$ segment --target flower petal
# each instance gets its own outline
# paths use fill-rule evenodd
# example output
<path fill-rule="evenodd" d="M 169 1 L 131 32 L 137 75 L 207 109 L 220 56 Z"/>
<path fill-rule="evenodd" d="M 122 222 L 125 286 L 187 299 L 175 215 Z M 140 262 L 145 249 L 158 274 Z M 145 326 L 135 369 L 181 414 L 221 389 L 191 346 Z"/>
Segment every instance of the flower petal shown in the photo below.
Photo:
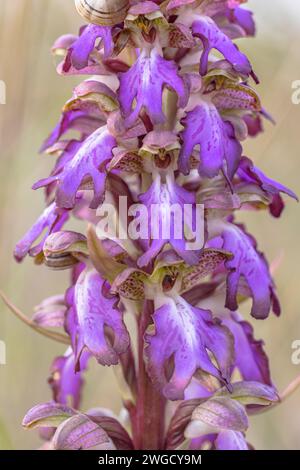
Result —
<path fill-rule="evenodd" d="M 109 57 L 112 53 L 114 45 L 112 38 L 112 32 L 110 27 L 96 25 L 94 24 L 90 24 L 85 27 L 81 29 L 81 32 L 79 37 L 72 45 L 68 51 L 67 57 L 64 66 L 64 71 L 67 72 L 70 70 L 71 66 L 73 66 L 78 70 L 85 68 L 88 64 L 90 55 L 93 51 L 95 47 L 96 40 L 100 37 L 103 42 L 104 48 L 104 57 Z"/>
<path fill-rule="evenodd" d="M 272 198 L 272 202 L 270 205 L 270 210 L 273 216 L 279 217 L 284 207 L 284 204 L 281 198 L 280 193 L 286 194 L 297 201 L 298 201 L 298 197 L 295 193 L 285 186 L 266 176 L 260 169 L 256 167 L 250 159 L 246 157 L 243 157 L 240 162 L 237 174 L 242 181 L 246 183 L 253 183 L 259 186 L 265 193 Z"/>
<path fill-rule="evenodd" d="M 73 352 L 67 351 L 66 355 L 57 357 L 53 362 L 51 366 L 51 375 L 48 381 L 51 387 L 53 394 L 53 399 L 59 403 L 71 406 L 72 408 L 79 409 L 81 398 L 81 391 L 83 386 L 82 371 L 86 370 L 88 361 L 90 354 L 86 351 L 81 357 L 81 363 L 80 372 L 75 372 L 75 358 Z"/>
<path fill-rule="evenodd" d="M 106 432 L 96 423 L 91 420 L 87 415 L 82 414 L 78 414 L 73 416 L 62 423 L 57 429 L 53 439 L 53 445 L 56 450 L 83 450 L 92 448 L 102 444 L 110 445 L 110 439 Z"/>
<path fill-rule="evenodd" d="M 107 132 L 106 127 L 101 127 L 88 137 L 71 160 L 66 163 L 63 169 L 60 173 L 49 178 L 38 185 L 51 183 L 58 180 L 58 185 L 56 193 L 56 199 L 58 207 L 69 208 L 73 208 L 75 204 L 76 195 L 83 180 L 88 177 L 92 178 L 94 189 L 94 198 L 91 203 L 90 208 L 97 208 L 101 202 L 105 188 L 105 183 L 106 175 L 100 167 L 112 158 L 112 150 L 116 145 L 115 139 Z M 39 186 L 35 184 L 35 189 Z"/>
<path fill-rule="evenodd" d="M 250 289 L 250 294 L 253 300 L 251 315 L 256 318 L 263 319 L 267 317 L 272 306 L 276 309 L 276 300 L 273 283 L 266 260 L 262 254 L 256 250 L 256 244 L 255 240 L 238 227 L 232 224 L 228 229 L 224 230 L 222 236 L 224 241 L 223 248 L 224 249 L 233 253 L 234 257 L 225 263 L 226 267 L 229 271 L 227 279 L 227 290 L 226 307 L 235 312 L 238 307 L 237 298 L 239 283 L 241 277 L 245 280 Z"/>
<path fill-rule="evenodd" d="M 226 396 L 238 401 L 244 405 L 262 405 L 267 406 L 271 404 L 277 403 L 279 400 L 279 396 L 274 388 L 258 382 L 252 381 L 243 381 L 232 384 L 232 389 L 230 392 L 224 387 L 217 392 L 214 396 Z"/>
<path fill-rule="evenodd" d="M 213 322 L 212 316 L 209 311 L 191 307 L 181 296 L 170 300 L 153 314 L 155 332 L 148 332 L 145 339 L 148 344 L 145 351 L 148 362 L 148 371 L 153 381 L 161 387 L 165 396 L 172 400 L 183 399 L 184 391 L 196 371 L 200 369 L 226 382 L 229 378 L 229 371 L 232 360 L 232 352 L 233 342 L 228 330 Z M 166 362 L 173 358 L 174 370 L 171 377 L 167 379 L 165 373 Z M 219 369 L 212 363 L 207 350 L 213 354 L 218 364 Z"/>
<path fill-rule="evenodd" d="M 241 375 L 245 381 L 254 381 L 264 383 L 268 385 L 272 384 L 269 365 L 269 359 L 263 347 L 265 343 L 261 340 L 256 340 L 254 337 L 253 328 L 251 324 L 247 322 L 239 320 L 236 314 L 231 314 L 231 315 L 222 319 L 222 324 L 228 327 L 234 337 L 235 345 L 235 349 L 238 353 L 236 356 L 235 365 L 238 369 Z"/>
<path fill-rule="evenodd" d="M 100 364 L 105 365 L 117 364 L 119 355 L 126 352 L 129 346 L 129 336 L 120 311 L 115 308 L 116 297 L 108 298 L 103 295 L 104 282 L 96 271 L 83 271 L 78 280 L 75 287 L 75 302 L 78 321 L 78 339 L 79 349 L 77 352 L 77 360 L 82 352 L 83 347 L 86 347 L 96 358 Z M 112 345 L 106 335 L 105 326 L 113 330 L 114 341 Z"/>
<path fill-rule="evenodd" d="M 200 155 L 199 172 L 201 176 L 211 178 L 217 175 L 222 168 L 226 170 L 224 167 L 224 161 L 227 161 L 228 173 L 229 177 L 232 178 L 238 165 L 242 150 L 240 143 L 236 140 L 228 123 L 224 123 L 215 106 L 204 101 L 202 104 L 195 107 L 192 111 L 188 112 L 182 122 L 185 128 L 182 134 L 183 143 L 180 154 L 179 161 L 180 170 L 185 174 L 188 174 L 190 166 L 190 158 L 196 145 L 200 144 Z"/>
<path fill-rule="evenodd" d="M 200 71 L 201 75 L 205 75 L 207 73 L 209 52 L 213 49 L 217 49 L 232 65 L 235 70 L 243 75 L 250 75 L 252 68 L 248 59 L 244 54 L 240 52 L 237 46 L 222 32 L 211 18 L 207 17 L 199 17 L 192 25 L 193 34 L 201 39 L 204 49 L 200 63 Z"/>
<path fill-rule="evenodd" d="M 223 430 L 230 430 L 242 432 L 246 431 L 248 427 L 248 418 L 244 407 L 238 401 L 225 397 L 213 397 L 196 407 L 192 415 L 192 420 L 185 432 L 186 437 L 191 438 L 195 438 L 204 434 L 208 434 L 211 432 Z"/>
<path fill-rule="evenodd" d="M 195 264 L 198 260 L 198 252 L 191 249 L 187 249 L 187 241 L 185 238 L 185 228 L 189 228 L 192 231 L 197 216 L 196 212 L 195 197 L 193 193 L 182 188 L 168 177 L 166 183 L 162 183 L 160 177 L 156 177 L 148 191 L 140 196 L 140 201 L 148 208 L 152 208 L 147 213 L 147 220 L 145 222 L 149 236 L 149 246 L 145 253 L 139 258 L 138 263 L 139 267 L 147 266 L 162 249 L 169 242 L 177 254 L 181 257 L 189 264 Z M 201 244 L 201 229 L 198 222 L 199 236 L 199 244 Z M 185 210 L 188 204 L 191 209 L 189 216 Z M 203 230 L 203 240 L 204 238 L 204 228 Z M 202 248 L 202 244 L 198 251 Z"/>
<path fill-rule="evenodd" d="M 37 325 L 48 328 L 62 328 L 64 325 L 65 316 L 67 308 L 65 302 L 64 295 L 57 295 L 46 299 L 37 306 L 35 307 L 34 312 L 32 319 Z"/>
<path fill-rule="evenodd" d="M 154 47 L 149 54 L 144 49 L 141 53 L 135 64 L 125 73 L 119 75 L 120 81 L 119 98 L 121 106 L 126 118 L 126 124 L 129 126 L 133 124 L 144 107 L 153 124 L 159 124 L 165 122 L 165 117 L 162 110 L 162 96 L 164 87 L 167 86 L 173 89 L 177 94 L 179 98 L 179 106 L 184 106 L 186 102 L 187 96 L 184 81 L 178 74 L 177 67 L 174 62 L 166 60 L 158 54 Z M 132 105 L 136 99 L 136 106 Z"/>
<path fill-rule="evenodd" d="M 25 235 L 17 244 L 14 251 L 15 259 L 20 263 L 28 253 L 32 256 L 35 256 L 41 252 L 43 247 L 44 242 L 49 234 L 60 230 L 60 229 L 68 219 L 68 212 L 63 210 L 58 209 L 56 204 L 54 202 L 48 206 L 30 229 Z M 41 236 L 45 230 L 45 233 L 41 242 L 37 246 L 33 247 L 32 246 L 37 239 Z"/>
<path fill-rule="evenodd" d="M 205 249 L 201 255 L 200 259 L 198 264 L 194 266 L 189 266 L 185 267 L 182 271 L 182 280 L 181 293 L 186 292 L 198 285 L 199 285 L 203 278 L 210 274 L 212 274 L 220 264 L 232 257 L 231 254 L 221 250 L 213 249 Z"/>
<path fill-rule="evenodd" d="M 219 433 L 215 442 L 215 446 L 217 450 L 237 450 L 241 451 L 245 450 L 249 450 L 249 448 L 243 433 L 230 430 L 226 430 Z"/>
<path fill-rule="evenodd" d="M 71 416 L 75 414 L 74 410 L 68 406 L 51 401 L 51 402 L 41 404 L 37 405 L 28 411 L 23 420 L 22 425 L 27 428 L 30 429 L 38 427 L 55 427 L 57 426 Z"/>

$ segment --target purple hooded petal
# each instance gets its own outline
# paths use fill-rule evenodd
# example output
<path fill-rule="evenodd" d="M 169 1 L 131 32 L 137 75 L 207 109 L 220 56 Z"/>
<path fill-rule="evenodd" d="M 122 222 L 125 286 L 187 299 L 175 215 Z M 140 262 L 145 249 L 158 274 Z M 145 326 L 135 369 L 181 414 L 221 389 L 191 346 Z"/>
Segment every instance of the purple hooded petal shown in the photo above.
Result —
<path fill-rule="evenodd" d="M 83 271 L 78 280 L 75 287 L 75 298 L 76 310 L 78 321 L 78 343 L 80 348 L 77 352 L 77 360 L 82 351 L 82 347 L 86 347 L 92 355 L 96 357 L 99 363 L 103 365 L 108 365 L 117 364 L 119 355 L 125 353 L 129 345 L 129 336 L 120 311 L 116 307 L 116 297 L 108 298 L 103 295 L 104 282 L 96 271 Z M 113 332 L 114 339 L 112 345 L 106 333 L 105 327 L 110 328 Z"/>
<path fill-rule="evenodd" d="M 64 64 L 64 71 L 68 72 L 72 66 L 79 70 L 85 68 L 88 64 L 90 55 L 93 51 L 95 47 L 96 40 L 100 37 L 102 41 L 104 46 L 104 57 L 109 57 L 112 53 L 114 46 L 112 38 L 112 32 L 110 27 L 96 25 L 94 24 L 90 24 L 82 29 L 79 37 L 72 45 L 68 51 L 67 57 Z"/>
<path fill-rule="evenodd" d="M 199 172 L 201 176 L 211 178 L 217 175 L 222 168 L 227 172 L 224 166 L 224 161 L 227 161 L 228 177 L 232 178 L 241 156 L 242 150 L 240 143 L 235 139 L 232 127 L 229 123 L 224 123 L 218 111 L 214 105 L 204 102 L 202 104 L 195 107 L 192 111 L 188 112 L 182 123 L 185 128 L 182 134 L 183 143 L 180 154 L 179 161 L 180 170 L 185 174 L 188 174 L 190 166 L 190 160 L 194 147 L 199 144 L 200 146 L 200 157 Z"/>
<path fill-rule="evenodd" d="M 272 385 L 270 374 L 269 361 L 268 357 L 263 348 L 264 344 L 263 340 L 257 340 L 254 338 L 253 327 L 247 322 L 239 320 L 237 314 L 233 314 L 229 317 L 222 318 L 222 324 L 228 327 L 234 337 L 236 356 L 235 365 L 238 369 L 241 375 L 245 381 L 254 381 L 264 383 L 268 385 Z"/>
<path fill-rule="evenodd" d="M 187 249 L 187 242 L 184 236 L 184 224 L 192 228 L 195 221 L 195 195 L 177 185 L 174 181 L 167 179 L 166 183 L 162 183 L 160 178 L 157 177 L 147 192 L 140 196 L 140 200 L 145 206 L 149 208 L 149 216 L 146 222 L 150 236 L 150 245 L 145 253 L 139 258 L 138 263 L 139 267 L 147 266 L 166 244 L 170 243 L 176 252 L 189 264 L 195 264 L 198 260 L 199 256 L 195 251 Z M 184 215 L 184 205 L 188 204 L 191 206 L 191 218 L 190 223 Z M 172 212 L 172 205 L 174 210 Z"/>
<path fill-rule="evenodd" d="M 115 139 L 107 132 L 106 128 L 103 127 L 96 130 L 92 135 L 87 138 L 75 154 L 71 160 L 67 161 L 62 171 L 57 175 L 52 176 L 40 182 L 34 186 L 35 189 L 44 185 L 48 185 L 53 182 L 58 181 L 56 196 L 57 206 L 65 208 L 73 208 L 75 204 L 76 196 L 78 189 L 85 178 L 91 177 L 94 185 L 94 198 L 91 204 L 91 208 L 97 208 L 101 201 L 105 188 L 105 180 L 106 176 L 100 166 L 112 158 L 112 150 L 116 145 Z"/>
<path fill-rule="evenodd" d="M 72 110 L 65 111 L 62 115 L 59 122 L 54 129 L 50 135 L 43 144 L 40 150 L 42 153 L 51 147 L 66 133 L 72 130 L 79 131 L 81 135 L 85 136 L 90 134 L 100 127 L 103 122 L 100 118 L 96 118 L 95 116 L 90 116 L 86 109 L 70 109 Z"/>
<path fill-rule="evenodd" d="M 192 420 L 185 431 L 185 436 L 188 438 L 196 438 L 199 436 L 224 430 L 231 430 L 241 432 L 246 431 L 249 425 L 245 407 L 236 400 L 231 399 L 229 396 L 224 397 L 214 396 L 208 400 L 201 403 L 195 409 L 192 414 Z"/>
<path fill-rule="evenodd" d="M 262 119 L 260 115 L 252 114 L 246 114 L 243 118 L 243 119 L 246 124 L 248 131 L 248 135 L 251 137 L 256 137 L 259 133 L 263 132 L 263 126 Z"/>
<path fill-rule="evenodd" d="M 252 161 L 246 157 L 243 157 L 240 162 L 237 174 L 242 181 L 248 183 L 253 183 L 257 185 L 264 191 L 272 198 L 272 202 L 270 206 L 270 210 L 273 216 L 279 217 L 284 207 L 284 204 L 281 198 L 280 193 L 286 194 L 297 201 L 298 201 L 298 197 L 295 193 L 285 186 L 267 177 L 259 168 L 255 167 Z"/>
<path fill-rule="evenodd" d="M 195 0 L 170 0 L 170 1 L 167 6 L 167 11 L 171 11 L 170 10 L 179 8 L 183 6 L 191 4 L 195 2 Z"/>
<path fill-rule="evenodd" d="M 230 21 L 238 25 L 244 30 L 246 35 L 249 36 L 254 36 L 256 32 L 256 28 L 255 23 L 253 17 L 253 13 L 250 11 L 240 7 L 238 7 L 234 9 L 228 9 L 227 12 L 227 16 L 229 20 Z"/>
<path fill-rule="evenodd" d="M 14 251 L 15 259 L 20 263 L 28 253 L 32 256 L 35 256 L 41 252 L 43 247 L 44 242 L 48 236 L 50 234 L 60 230 L 69 217 L 67 211 L 58 209 L 56 204 L 53 203 L 47 207 L 31 228 L 21 240 L 17 244 Z M 37 239 L 44 233 L 44 235 L 41 242 L 37 246 L 33 247 L 32 246 Z"/>
<path fill-rule="evenodd" d="M 219 433 L 217 438 L 215 442 L 215 446 L 217 450 L 238 450 L 242 451 L 245 450 L 249 450 L 249 448 L 243 433 L 230 430 L 226 430 Z"/>
<path fill-rule="evenodd" d="M 22 425 L 26 428 L 47 427 L 57 427 L 61 423 L 76 413 L 72 408 L 53 401 L 37 405 L 30 409 L 26 414 L 23 420 Z"/>
<path fill-rule="evenodd" d="M 71 352 L 67 352 L 67 354 L 56 358 L 52 364 L 51 369 L 51 376 L 48 381 L 52 389 L 54 400 L 59 403 L 71 406 L 72 408 L 79 409 L 81 398 L 81 391 L 83 386 L 82 371 L 86 370 L 88 361 L 90 354 L 86 351 L 81 355 L 80 362 L 80 372 L 75 372 L 75 355 Z"/>
<path fill-rule="evenodd" d="M 64 295 L 58 295 L 47 298 L 43 301 L 37 306 L 35 307 L 34 312 L 32 319 L 37 325 L 48 328 L 59 328 L 64 326 L 64 321 L 67 307 L 66 306 L 64 298 Z"/>
<path fill-rule="evenodd" d="M 274 287 L 269 270 L 268 265 L 263 255 L 256 248 L 256 243 L 254 239 L 237 226 L 233 225 L 224 231 L 222 235 L 224 242 L 223 247 L 226 251 L 230 251 L 235 256 L 230 260 L 224 263 L 229 272 L 227 280 L 227 288 L 226 307 L 233 311 L 238 310 L 237 296 L 241 277 L 245 280 L 250 290 L 250 294 L 253 300 L 251 315 L 258 319 L 263 319 L 267 317 L 272 306 L 274 307 Z"/>
<path fill-rule="evenodd" d="M 120 83 L 119 98 L 123 112 L 126 118 L 126 122 L 129 127 L 135 122 L 144 107 L 153 124 L 159 124 L 165 122 L 165 117 L 162 110 L 162 96 L 164 87 L 167 86 L 173 89 L 177 94 L 179 98 L 179 106 L 183 107 L 186 103 L 187 95 L 184 81 L 178 74 L 177 66 L 174 62 L 166 60 L 158 54 L 154 47 L 149 54 L 146 50 L 142 52 L 134 65 L 125 73 L 119 75 Z M 132 105 L 136 99 L 136 106 Z"/>
<path fill-rule="evenodd" d="M 203 44 L 203 52 L 200 63 L 200 71 L 201 75 L 206 75 L 207 71 L 209 54 L 212 49 L 217 49 L 225 58 L 229 62 L 230 62 L 235 70 L 243 75 L 250 75 L 252 68 L 250 62 L 244 54 L 240 52 L 237 46 L 222 32 L 211 18 L 207 17 L 200 17 L 192 24 L 193 34 L 200 38 Z"/>
<path fill-rule="evenodd" d="M 159 308 L 153 315 L 155 331 L 147 334 L 145 338 L 148 345 L 145 350 L 148 363 L 148 371 L 153 381 L 162 388 L 164 395 L 171 400 L 183 399 L 185 390 L 198 368 L 226 382 L 229 378 L 231 364 L 233 359 L 232 354 L 233 342 L 228 330 L 215 323 L 210 312 L 192 307 L 179 296 L 175 299 L 169 299 L 168 303 Z M 173 358 L 174 368 L 172 376 L 168 379 L 165 374 L 165 363 Z M 219 369 L 213 364 L 207 350 L 213 354 L 217 362 Z"/>

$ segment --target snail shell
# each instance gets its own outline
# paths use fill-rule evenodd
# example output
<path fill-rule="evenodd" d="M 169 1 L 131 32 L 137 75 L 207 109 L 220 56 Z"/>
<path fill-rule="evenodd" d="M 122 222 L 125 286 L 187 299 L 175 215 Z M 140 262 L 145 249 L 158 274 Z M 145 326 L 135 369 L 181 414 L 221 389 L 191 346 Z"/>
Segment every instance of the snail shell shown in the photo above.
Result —
<path fill-rule="evenodd" d="M 82 17 L 89 22 L 94 24 L 106 26 L 112 26 L 117 24 L 123 22 L 127 14 L 127 10 L 129 9 L 129 0 L 75 0 L 75 3 L 77 10 Z"/>

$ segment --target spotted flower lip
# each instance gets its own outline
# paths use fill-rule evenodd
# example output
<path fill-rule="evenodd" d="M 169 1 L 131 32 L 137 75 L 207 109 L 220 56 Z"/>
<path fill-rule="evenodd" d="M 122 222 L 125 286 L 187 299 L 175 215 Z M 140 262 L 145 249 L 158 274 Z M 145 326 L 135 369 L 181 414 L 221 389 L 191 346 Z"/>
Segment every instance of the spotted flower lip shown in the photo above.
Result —
<path fill-rule="evenodd" d="M 220 249 L 209 248 L 205 248 L 199 257 L 198 263 L 192 266 L 184 262 L 181 257 L 172 250 L 163 251 L 157 258 L 156 263 L 151 274 L 140 269 L 134 268 L 126 268 L 119 264 L 119 269 L 120 273 L 116 275 L 111 287 L 111 293 L 130 300 L 152 300 L 157 296 L 158 292 L 171 292 L 174 288 L 178 294 L 183 295 L 194 288 L 200 289 L 202 280 L 208 276 L 212 275 L 217 268 L 227 260 L 232 258 L 232 254 Z"/>
<path fill-rule="evenodd" d="M 125 120 L 128 126 L 135 122 L 143 108 L 146 110 L 153 124 L 160 124 L 165 122 L 165 117 L 162 110 L 162 96 L 164 87 L 167 86 L 175 90 L 179 98 L 179 105 L 184 106 L 187 99 L 187 90 L 183 79 L 178 75 L 178 71 L 174 62 L 166 61 L 153 47 L 150 52 L 143 50 L 140 54 L 135 64 L 125 73 L 119 75 L 120 82 L 119 97 L 122 109 L 126 119 Z M 136 98 L 136 105 L 133 109 L 133 102 Z"/>

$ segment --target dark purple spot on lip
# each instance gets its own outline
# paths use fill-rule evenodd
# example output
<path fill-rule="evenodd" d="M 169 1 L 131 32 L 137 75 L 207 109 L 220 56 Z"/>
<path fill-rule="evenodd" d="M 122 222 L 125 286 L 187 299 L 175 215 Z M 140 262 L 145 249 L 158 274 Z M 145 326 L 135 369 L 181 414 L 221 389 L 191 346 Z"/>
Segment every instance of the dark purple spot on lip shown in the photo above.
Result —
<path fill-rule="evenodd" d="M 166 275 L 163 280 L 162 284 L 164 292 L 166 292 L 170 291 L 174 287 L 177 277 L 178 276 L 174 276 Z"/>
<path fill-rule="evenodd" d="M 155 155 L 154 160 L 156 166 L 161 169 L 165 169 L 168 168 L 171 163 L 171 156 L 168 152 L 167 154 L 161 154 Z"/>

